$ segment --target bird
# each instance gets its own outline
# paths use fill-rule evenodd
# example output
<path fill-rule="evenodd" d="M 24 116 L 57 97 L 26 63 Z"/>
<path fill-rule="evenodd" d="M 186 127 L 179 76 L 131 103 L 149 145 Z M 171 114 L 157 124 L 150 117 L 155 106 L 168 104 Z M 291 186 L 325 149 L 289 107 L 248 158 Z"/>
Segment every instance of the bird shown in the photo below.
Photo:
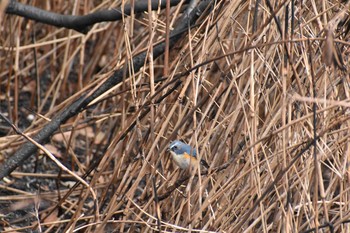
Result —
<path fill-rule="evenodd" d="M 191 167 L 196 166 L 197 162 L 197 154 L 196 150 L 189 145 L 181 141 L 177 140 L 171 142 L 168 148 L 176 165 L 180 167 L 182 169 L 187 169 L 191 164 Z M 208 163 L 205 160 L 201 159 L 200 164 L 204 166 L 204 167 L 208 169 L 209 167 Z"/>

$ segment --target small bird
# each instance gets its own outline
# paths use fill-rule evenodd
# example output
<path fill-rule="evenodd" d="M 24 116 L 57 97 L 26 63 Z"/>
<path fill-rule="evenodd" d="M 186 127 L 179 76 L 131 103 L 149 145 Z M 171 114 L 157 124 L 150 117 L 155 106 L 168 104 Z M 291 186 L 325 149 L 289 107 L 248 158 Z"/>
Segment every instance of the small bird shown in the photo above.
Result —
<path fill-rule="evenodd" d="M 175 140 L 169 145 L 168 150 L 171 154 L 174 161 L 181 169 L 186 169 L 189 167 L 190 163 L 192 167 L 196 165 L 197 163 L 197 154 L 196 150 L 189 145 L 178 140 Z M 206 168 L 209 168 L 209 166 L 205 160 L 201 159 L 200 163 Z"/>

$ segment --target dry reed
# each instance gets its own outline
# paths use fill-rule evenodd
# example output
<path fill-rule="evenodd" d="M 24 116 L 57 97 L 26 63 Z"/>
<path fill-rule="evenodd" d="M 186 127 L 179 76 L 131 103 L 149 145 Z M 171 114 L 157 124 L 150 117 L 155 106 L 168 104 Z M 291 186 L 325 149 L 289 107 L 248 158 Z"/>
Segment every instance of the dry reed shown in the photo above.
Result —
<path fill-rule="evenodd" d="M 63 110 L 79 97 L 104 82 L 114 70 L 121 68 L 140 52 L 149 51 L 143 68 L 97 99 L 88 108 L 66 122 L 45 146 L 68 168 L 90 185 L 74 185 L 77 179 L 62 170 L 40 151 L 35 158 L 31 158 L 0 185 L 1 227 L 3 232 L 37 229 L 47 232 L 267 232 L 304 232 L 320 227 L 319 232 L 350 232 L 348 221 L 350 213 L 349 167 L 350 152 L 349 141 L 349 77 L 347 72 L 349 28 L 348 14 L 349 4 L 343 1 L 307 1 L 270 1 L 232 1 L 216 1 L 208 13 L 199 18 L 196 25 L 189 30 L 175 46 L 158 59 L 153 59 L 153 46 L 166 38 L 166 34 L 173 29 L 188 4 L 181 4 L 167 9 L 126 16 L 120 21 L 96 24 L 86 35 L 73 31 L 46 25 L 15 16 L 0 14 L 2 25 L 0 37 L 0 110 L 29 137 L 33 136 L 59 111 Z M 174 139 L 183 140 L 199 150 L 199 156 L 210 163 L 210 170 L 199 169 L 192 174 L 177 168 L 166 151 L 167 145 Z M 37 7 L 59 13 L 81 15 L 101 9 L 119 7 L 123 1 L 57 1 L 33 1 Z M 5 161 L 26 140 L 2 123 L 0 130 L 0 160 Z"/>

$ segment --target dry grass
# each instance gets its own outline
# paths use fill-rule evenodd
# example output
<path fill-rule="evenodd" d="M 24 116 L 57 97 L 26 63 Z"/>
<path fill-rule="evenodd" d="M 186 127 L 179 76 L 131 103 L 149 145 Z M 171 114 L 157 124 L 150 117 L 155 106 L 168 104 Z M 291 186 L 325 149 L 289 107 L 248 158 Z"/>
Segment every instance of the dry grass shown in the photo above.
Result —
<path fill-rule="evenodd" d="M 348 167 L 350 157 L 349 136 L 349 79 L 347 71 L 332 65 L 338 54 L 342 58 L 347 69 L 349 34 L 345 33 L 348 25 L 337 25 L 348 16 L 347 6 L 339 1 L 295 1 L 293 27 L 291 31 L 291 0 L 270 2 L 276 15 L 275 19 L 266 1 L 261 1 L 254 23 L 255 6 L 246 1 L 218 1 L 210 13 L 200 18 L 197 25 L 164 57 L 154 60 L 149 56 L 144 68 L 98 99 L 95 105 L 66 122 L 46 146 L 66 166 L 90 184 L 90 189 L 84 185 L 72 186 L 76 180 L 61 170 L 45 155 L 30 159 L 1 184 L 2 231 L 8 232 L 35 227 L 47 232 L 63 232 L 75 230 L 81 232 L 151 232 L 161 228 L 161 232 L 303 232 L 318 226 L 331 225 L 336 232 L 349 232 L 350 198 Z M 19 17 L 0 14 L 2 25 L 0 40 L 1 111 L 29 136 L 33 136 L 51 118 L 71 104 L 76 98 L 96 87 L 110 76 L 113 70 L 121 68 L 126 61 L 145 49 L 152 53 L 152 44 L 165 39 L 167 10 L 129 16 L 118 22 L 96 24 L 87 35 L 38 23 Z M 180 139 L 199 149 L 201 157 L 208 161 L 211 166 L 208 172 L 200 170 L 191 175 L 175 166 L 166 150 L 168 143 L 175 139 Z M 39 8 L 67 14 L 86 14 L 97 9 L 120 6 L 121 1 L 58 1 L 34 1 Z M 9 126 L 1 124 L 0 153 L 4 161 L 26 140 L 12 131 Z M 183 9 L 179 6 L 170 8 L 170 29 L 172 29 Z M 189 74 L 181 77 L 176 75 L 194 67 Z M 289 7 L 287 29 L 284 21 Z M 92 167 L 92 172 L 86 177 L 82 176 Z M 182 81 L 175 89 L 176 79 Z M 27 119 L 28 115 L 34 115 L 34 120 Z M 170 90 L 170 95 L 162 98 Z"/>

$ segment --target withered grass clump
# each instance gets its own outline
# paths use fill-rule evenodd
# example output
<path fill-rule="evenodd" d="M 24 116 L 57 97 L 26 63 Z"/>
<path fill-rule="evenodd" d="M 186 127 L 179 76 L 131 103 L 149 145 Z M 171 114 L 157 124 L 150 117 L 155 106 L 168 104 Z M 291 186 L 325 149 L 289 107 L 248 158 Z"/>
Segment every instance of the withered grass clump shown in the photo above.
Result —
<path fill-rule="evenodd" d="M 13 15 L 1 14 L 0 55 L 0 111 L 31 138 L 59 112 L 67 108 L 79 97 L 99 87 L 116 70 L 127 66 L 136 55 L 148 50 L 146 62 L 140 72 L 128 71 L 133 75 L 125 77 L 123 82 L 93 101 L 87 108 L 67 121 L 45 146 L 56 158 L 56 162 L 41 150 L 0 183 L 1 232 L 8 232 L 33 229 L 49 232 L 199 232 L 303 232 L 320 227 L 325 232 L 349 232 L 350 201 L 348 169 L 350 156 L 349 137 L 350 133 L 348 57 L 349 25 L 348 14 L 349 4 L 345 1 L 216 1 L 196 22 L 171 49 L 155 60 L 152 46 L 166 40 L 166 34 L 174 28 L 188 7 L 184 2 L 172 8 L 126 16 L 120 21 L 95 24 L 86 35 L 71 30 L 50 26 Z M 58 1 L 34 1 L 36 7 L 61 14 L 83 15 L 103 9 L 120 7 L 124 1 Z M 176 139 L 182 140 L 197 149 L 201 158 L 206 160 L 210 166 L 209 170 L 200 168 L 192 173 L 177 169 L 166 150 L 169 142 Z M 0 135 L 0 159 L 3 164 L 26 140 L 1 120 Z M 84 180 L 85 184 L 66 171 L 63 166 Z"/>

